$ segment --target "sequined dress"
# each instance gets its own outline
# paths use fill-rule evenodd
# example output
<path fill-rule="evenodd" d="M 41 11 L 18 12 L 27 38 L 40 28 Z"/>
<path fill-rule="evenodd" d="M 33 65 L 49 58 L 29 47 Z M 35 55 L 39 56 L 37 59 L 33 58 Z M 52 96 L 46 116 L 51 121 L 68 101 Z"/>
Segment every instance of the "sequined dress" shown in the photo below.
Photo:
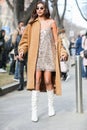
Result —
<path fill-rule="evenodd" d="M 40 35 L 40 42 L 39 46 L 38 55 L 36 69 L 39 70 L 43 71 L 47 70 L 52 72 L 55 71 L 55 61 L 56 55 L 55 54 L 56 50 L 55 52 L 55 46 L 53 36 L 51 27 L 50 26 L 45 29 L 41 30 Z"/>

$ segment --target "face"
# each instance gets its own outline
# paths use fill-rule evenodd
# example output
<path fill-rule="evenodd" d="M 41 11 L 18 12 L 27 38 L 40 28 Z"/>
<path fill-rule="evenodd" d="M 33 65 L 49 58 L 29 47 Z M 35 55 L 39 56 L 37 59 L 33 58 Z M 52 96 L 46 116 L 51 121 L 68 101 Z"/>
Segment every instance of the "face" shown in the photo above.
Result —
<path fill-rule="evenodd" d="M 24 32 L 25 27 L 23 25 L 21 28 L 20 34 L 22 35 Z"/>
<path fill-rule="evenodd" d="M 38 17 L 40 17 L 44 16 L 44 12 L 45 10 L 44 5 L 40 3 L 39 5 L 38 3 L 36 10 Z"/>
<path fill-rule="evenodd" d="M 19 28 L 22 28 L 20 27 L 24 26 L 24 22 L 20 22 L 19 24 Z"/>
<path fill-rule="evenodd" d="M 3 31 L 2 34 L 2 36 L 5 36 L 5 31 Z"/>

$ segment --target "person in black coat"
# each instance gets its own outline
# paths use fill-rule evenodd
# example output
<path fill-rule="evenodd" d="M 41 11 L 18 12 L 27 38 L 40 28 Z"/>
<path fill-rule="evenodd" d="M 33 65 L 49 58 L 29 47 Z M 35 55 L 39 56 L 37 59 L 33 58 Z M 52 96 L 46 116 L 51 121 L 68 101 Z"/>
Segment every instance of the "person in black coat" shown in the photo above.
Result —
<path fill-rule="evenodd" d="M 19 69 L 18 72 L 19 70 L 19 85 L 18 89 L 19 91 L 24 89 L 24 66 L 26 70 L 27 73 L 27 54 L 25 55 L 23 61 L 19 61 L 18 48 L 19 43 L 21 39 L 23 31 L 24 31 L 24 27 L 21 27 L 21 34 L 18 35 L 16 41 L 16 43 L 14 45 L 14 51 L 15 59 L 17 60 Z"/>
<path fill-rule="evenodd" d="M 6 68 L 5 59 L 4 60 L 5 54 L 5 42 L 4 38 L 5 34 L 5 30 L 0 30 L 0 68 L 6 69 L 4 68 Z"/>

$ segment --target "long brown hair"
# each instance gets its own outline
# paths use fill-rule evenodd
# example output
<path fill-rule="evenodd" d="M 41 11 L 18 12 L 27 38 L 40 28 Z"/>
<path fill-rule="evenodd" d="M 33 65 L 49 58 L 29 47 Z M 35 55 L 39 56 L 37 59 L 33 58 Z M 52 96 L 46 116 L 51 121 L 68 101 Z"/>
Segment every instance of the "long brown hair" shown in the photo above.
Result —
<path fill-rule="evenodd" d="M 29 23 L 32 23 L 38 16 L 36 10 L 38 4 L 43 4 L 43 5 L 45 9 L 44 16 L 47 20 L 50 16 L 50 13 L 47 5 L 46 2 L 40 1 L 38 1 L 37 4 L 36 4 L 31 16 L 31 19 Z"/>

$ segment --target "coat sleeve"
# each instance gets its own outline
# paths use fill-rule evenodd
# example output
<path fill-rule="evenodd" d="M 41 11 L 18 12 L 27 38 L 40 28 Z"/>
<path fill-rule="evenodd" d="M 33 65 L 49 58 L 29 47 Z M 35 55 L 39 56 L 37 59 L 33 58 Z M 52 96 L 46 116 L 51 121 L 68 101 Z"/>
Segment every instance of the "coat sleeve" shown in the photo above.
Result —
<path fill-rule="evenodd" d="M 19 52 L 23 51 L 24 53 L 25 55 L 28 50 L 30 44 L 30 40 L 31 30 L 31 26 L 32 25 L 28 24 L 25 29 L 19 44 L 18 48 L 18 52 Z"/>

